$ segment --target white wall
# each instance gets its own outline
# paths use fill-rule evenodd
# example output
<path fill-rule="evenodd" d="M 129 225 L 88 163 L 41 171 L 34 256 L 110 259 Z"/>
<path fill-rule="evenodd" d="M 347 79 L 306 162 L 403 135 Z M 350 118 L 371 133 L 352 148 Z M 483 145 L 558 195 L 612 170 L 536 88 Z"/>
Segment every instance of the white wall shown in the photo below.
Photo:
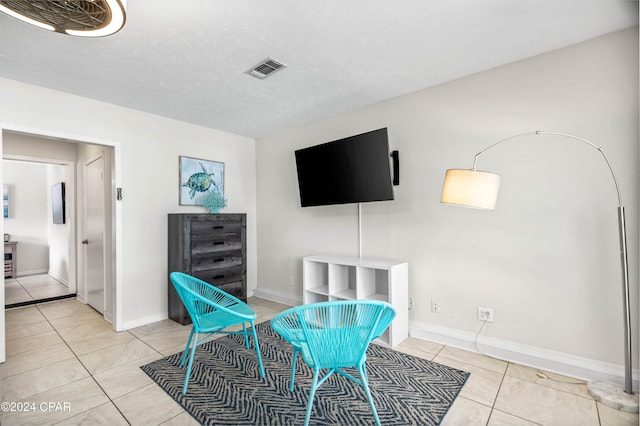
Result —
<path fill-rule="evenodd" d="M 70 184 L 70 175 L 74 171 L 69 165 L 50 164 L 46 164 L 47 176 L 47 187 L 48 192 L 47 207 L 47 238 L 49 249 L 48 270 L 48 274 L 54 277 L 68 286 L 70 277 L 69 271 L 70 263 L 70 242 L 70 232 L 72 211 L 71 210 L 70 196 L 73 188 Z M 65 183 L 65 224 L 54 224 L 52 218 L 51 186 L 61 182 Z"/>
<path fill-rule="evenodd" d="M 17 241 L 17 255 L 16 276 L 47 272 L 49 263 L 48 222 L 48 213 L 49 209 L 48 205 L 47 166 L 42 164 L 5 160 L 3 166 L 3 179 L 9 187 L 9 217 L 4 220 L 4 233 L 10 234 L 12 241 Z"/>
<path fill-rule="evenodd" d="M 495 319 L 481 339 L 484 349 L 528 363 L 546 363 L 549 368 L 569 371 L 574 364 L 585 364 L 576 374 L 586 376 L 622 376 L 623 356 L 622 309 L 615 192 L 610 173 L 597 150 L 574 140 L 545 136 L 522 138 L 498 147 L 481 157 L 478 168 L 501 173 L 503 182 L 496 212 L 490 212 L 452 207 L 438 202 L 446 168 L 471 168 L 475 154 L 492 143 L 523 132 L 546 130 L 574 134 L 603 146 L 616 171 L 626 207 L 631 274 L 633 325 L 638 323 L 638 28 L 616 33 L 292 129 L 257 141 L 258 245 L 259 294 L 283 301 L 301 300 L 301 257 L 317 253 L 358 254 L 357 205 L 300 208 L 293 150 L 388 126 L 391 150 L 400 151 L 401 175 L 395 201 L 363 204 L 363 256 L 407 259 L 410 266 L 410 295 L 416 300 L 411 314 L 412 334 L 470 348 L 480 324 L 477 319 L 477 306 L 493 308 Z M 634 365 L 637 369 L 638 332 L 634 330 Z M 441 313 L 430 312 L 430 300 L 439 301 Z M 295 290 L 288 286 L 290 276 L 295 277 Z"/>
<path fill-rule="evenodd" d="M 185 123 L 149 114 L 0 78 L 0 91 L 3 99 L 12 99 L 11 103 L 0 103 L 0 128 L 90 143 L 115 146 L 116 165 L 114 184 L 123 188 L 123 200 L 116 205 L 116 216 L 121 215 L 121 226 L 117 231 L 119 252 L 117 276 L 120 288 L 120 328 L 128 328 L 167 318 L 167 214 L 175 212 L 205 212 L 205 208 L 178 206 L 178 156 L 183 155 L 225 162 L 225 197 L 230 203 L 223 213 L 242 212 L 247 213 L 248 293 L 256 287 L 256 272 L 255 143 L 253 139 Z"/>
<path fill-rule="evenodd" d="M 53 163 L 63 163 L 74 162 L 76 158 L 77 143 L 48 138 L 38 137 L 33 135 L 10 132 L 4 132 L 3 145 L 3 156 L 6 158 L 16 158 Z"/>

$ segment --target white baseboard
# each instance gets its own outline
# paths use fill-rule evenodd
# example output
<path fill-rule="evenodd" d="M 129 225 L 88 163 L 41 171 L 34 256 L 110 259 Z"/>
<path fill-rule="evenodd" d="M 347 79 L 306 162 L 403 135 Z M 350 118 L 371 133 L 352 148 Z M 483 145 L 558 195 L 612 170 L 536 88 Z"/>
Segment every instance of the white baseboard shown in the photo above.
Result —
<path fill-rule="evenodd" d="M 478 337 L 478 351 L 475 345 L 475 333 L 430 324 L 416 321 L 410 321 L 410 336 L 490 356 L 507 361 L 588 381 L 602 380 L 624 385 L 624 366 L 564 353 L 526 345 L 510 341 L 484 336 Z M 632 370 L 634 389 L 638 387 L 638 369 Z"/>
<path fill-rule="evenodd" d="M 16 278 L 18 278 L 31 275 L 48 274 L 48 269 L 36 269 L 32 270 L 24 270 L 16 271 Z"/>
<path fill-rule="evenodd" d="M 68 280 L 63 279 L 57 276 L 49 271 L 47 271 L 47 274 L 61 283 L 66 286 L 69 287 L 69 283 Z"/>
<path fill-rule="evenodd" d="M 258 288 L 253 291 L 253 296 L 291 306 L 295 306 L 302 305 L 303 301 L 301 296 L 293 296 L 289 294 L 284 294 L 268 290 Z"/>
<path fill-rule="evenodd" d="M 124 322 L 122 326 L 122 331 L 123 331 L 150 324 L 156 322 L 168 319 L 168 312 L 163 312 L 163 313 L 142 318 L 131 321 Z"/>

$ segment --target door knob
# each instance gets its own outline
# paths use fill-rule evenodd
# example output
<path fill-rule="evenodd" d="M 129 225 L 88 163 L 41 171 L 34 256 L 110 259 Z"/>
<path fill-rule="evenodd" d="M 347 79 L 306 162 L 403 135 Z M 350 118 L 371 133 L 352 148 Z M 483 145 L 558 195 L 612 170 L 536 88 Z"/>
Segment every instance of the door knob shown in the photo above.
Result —
<path fill-rule="evenodd" d="M 86 240 L 82 240 L 82 244 L 88 244 L 89 243 L 88 239 L 84 239 Z"/>

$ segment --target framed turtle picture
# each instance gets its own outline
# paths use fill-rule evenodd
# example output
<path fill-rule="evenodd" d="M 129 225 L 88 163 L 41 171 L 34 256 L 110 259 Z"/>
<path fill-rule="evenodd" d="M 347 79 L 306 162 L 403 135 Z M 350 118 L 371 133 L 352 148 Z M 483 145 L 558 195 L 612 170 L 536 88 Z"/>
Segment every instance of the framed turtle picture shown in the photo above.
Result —
<path fill-rule="evenodd" d="M 8 219 L 9 215 L 9 188 L 7 184 L 3 184 L 3 217 Z"/>
<path fill-rule="evenodd" d="M 211 205 L 219 209 L 227 205 L 224 197 L 224 163 L 220 162 L 194 158 L 183 156 L 179 156 L 179 205 L 194 205 L 205 206 L 211 209 Z"/>

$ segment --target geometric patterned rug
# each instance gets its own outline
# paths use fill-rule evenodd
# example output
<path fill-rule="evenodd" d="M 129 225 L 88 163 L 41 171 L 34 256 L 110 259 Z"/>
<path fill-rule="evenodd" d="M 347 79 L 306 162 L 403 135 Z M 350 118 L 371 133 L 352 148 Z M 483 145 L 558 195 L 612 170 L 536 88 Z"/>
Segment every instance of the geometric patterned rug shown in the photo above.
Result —
<path fill-rule="evenodd" d="M 197 347 L 187 394 L 181 395 L 186 368 L 179 368 L 181 352 L 141 367 L 160 387 L 199 422 L 208 425 L 303 425 L 313 372 L 298 358 L 294 392 L 289 391 L 292 350 L 290 345 L 272 330 L 268 321 L 256 325 L 266 378 L 260 378 L 255 351 L 252 344 L 247 351 L 242 336 L 230 335 L 216 339 Z M 382 425 L 439 425 L 468 378 L 469 373 L 373 344 L 368 348 L 366 365 L 370 389 Z M 316 392 L 310 423 L 314 425 L 345 425 L 374 424 L 373 417 L 362 388 L 339 375 L 332 375 Z"/>

